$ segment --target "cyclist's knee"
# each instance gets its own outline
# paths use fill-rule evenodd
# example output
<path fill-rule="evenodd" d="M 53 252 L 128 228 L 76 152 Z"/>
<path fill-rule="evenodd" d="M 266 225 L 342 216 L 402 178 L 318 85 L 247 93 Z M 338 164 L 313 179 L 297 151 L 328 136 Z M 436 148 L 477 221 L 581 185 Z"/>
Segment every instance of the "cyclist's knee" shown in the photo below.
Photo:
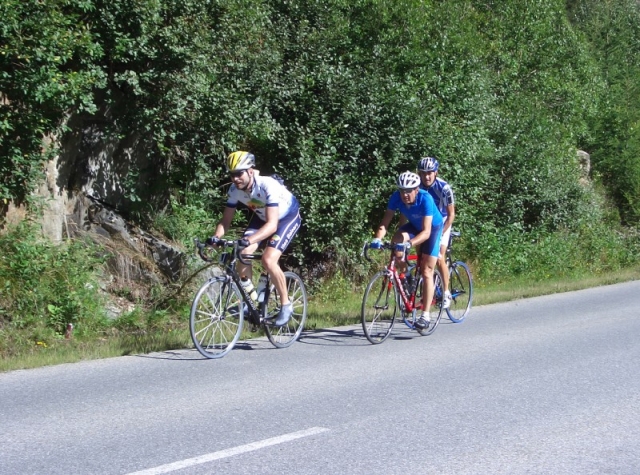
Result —
<path fill-rule="evenodd" d="M 262 263 L 264 267 L 268 269 L 272 269 L 279 266 L 278 263 L 282 253 L 274 248 L 266 248 L 262 256 Z"/>
<path fill-rule="evenodd" d="M 245 255 L 253 254 L 257 249 L 258 247 L 258 243 L 254 243 L 245 248 L 240 251 L 240 254 L 244 256 Z"/>
<path fill-rule="evenodd" d="M 423 278 L 432 278 L 434 273 L 434 267 L 430 267 L 427 265 L 426 265 L 422 267 L 422 274 Z"/>

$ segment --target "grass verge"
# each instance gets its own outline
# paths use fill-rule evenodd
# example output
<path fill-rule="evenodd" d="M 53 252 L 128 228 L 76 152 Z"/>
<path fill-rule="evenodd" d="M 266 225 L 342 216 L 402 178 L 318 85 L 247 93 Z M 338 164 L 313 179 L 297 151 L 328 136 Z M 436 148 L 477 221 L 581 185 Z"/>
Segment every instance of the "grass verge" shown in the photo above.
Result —
<path fill-rule="evenodd" d="M 82 361 L 87 360 L 188 348 L 192 348 L 187 322 L 189 310 L 185 308 L 181 320 L 185 323 L 177 329 L 174 320 L 170 329 L 157 326 L 150 330 L 127 333 L 115 333 L 90 341 L 72 339 L 59 341 L 51 345 L 36 344 L 30 352 L 5 358 L 0 361 L 0 372 Z M 474 291 L 473 305 L 477 306 L 593 287 L 640 279 L 640 266 L 602 275 L 587 275 L 570 279 L 548 279 L 537 283 L 526 279 L 516 279 L 498 284 L 476 285 Z M 360 323 L 361 292 L 346 293 L 342 292 L 339 299 L 311 299 L 306 330 L 311 331 L 332 327 Z"/>
<path fill-rule="evenodd" d="M 499 284 L 491 284 L 476 286 L 473 301 L 474 306 L 483 305 L 551 294 L 578 290 L 629 281 L 640 280 L 640 266 L 600 275 L 589 274 L 571 278 L 549 279 L 542 281 L 533 281 L 525 278 L 515 279 Z"/>

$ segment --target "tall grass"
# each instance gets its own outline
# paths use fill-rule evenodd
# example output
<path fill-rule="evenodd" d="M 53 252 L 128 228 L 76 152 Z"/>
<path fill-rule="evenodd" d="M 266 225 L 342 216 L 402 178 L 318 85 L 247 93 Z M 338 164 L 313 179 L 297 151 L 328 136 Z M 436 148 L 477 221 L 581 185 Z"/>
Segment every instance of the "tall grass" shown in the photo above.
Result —
<path fill-rule="evenodd" d="M 90 243 L 77 240 L 54 244 L 40 237 L 38 230 L 30 221 L 26 221 L 0 235 L 0 355 L 7 357 L 31 348 L 35 351 L 51 345 L 56 341 L 64 339 L 68 326 L 73 324 L 73 334 L 78 338 L 93 338 L 104 330 L 107 321 L 97 279 L 104 260 L 100 250 Z"/>

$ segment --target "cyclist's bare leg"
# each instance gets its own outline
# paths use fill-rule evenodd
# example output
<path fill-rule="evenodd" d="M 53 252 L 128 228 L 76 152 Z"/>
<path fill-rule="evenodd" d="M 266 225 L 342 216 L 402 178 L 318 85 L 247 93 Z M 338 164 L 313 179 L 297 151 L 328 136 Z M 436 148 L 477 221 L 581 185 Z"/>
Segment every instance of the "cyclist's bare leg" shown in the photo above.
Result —
<path fill-rule="evenodd" d="M 242 277 L 246 277 L 252 280 L 252 266 L 244 264 L 238 260 L 236 263 L 236 270 L 238 274 Z M 256 251 L 258 247 L 258 243 L 255 243 L 243 249 L 241 252 L 242 255 L 247 255 L 252 254 Z"/>
<path fill-rule="evenodd" d="M 280 297 L 281 305 L 283 306 L 289 303 L 289 298 L 286 286 L 286 281 L 284 273 L 279 265 L 279 260 L 283 252 L 271 247 L 267 247 L 264 251 L 262 257 L 262 263 L 278 293 Z"/>
<path fill-rule="evenodd" d="M 421 271 L 423 279 L 423 287 L 422 291 L 423 299 L 423 311 L 428 312 L 432 302 L 435 289 L 434 288 L 434 269 L 437 262 L 438 258 L 430 255 L 422 254 L 421 257 Z"/>
<path fill-rule="evenodd" d="M 405 258 L 404 252 L 394 252 L 395 262 L 395 266 L 398 273 L 405 273 L 407 269 L 407 264 Z M 392 239 L 392 244 L 400 243 L 408 242 L 411 238 L 407 232 L 397 231 L 394 235 Z"/>
<path fill-rule="evenodd" d="M 447 247 L 445 244 L 440 247 L 440 253 L 438 259 L 438 267 L 441 274 L 443 287 L 443 291 L 446 292 L 449 290 L 449 279 L 450 279 L 448 266 L 447 265 L 445 256 Z"/>

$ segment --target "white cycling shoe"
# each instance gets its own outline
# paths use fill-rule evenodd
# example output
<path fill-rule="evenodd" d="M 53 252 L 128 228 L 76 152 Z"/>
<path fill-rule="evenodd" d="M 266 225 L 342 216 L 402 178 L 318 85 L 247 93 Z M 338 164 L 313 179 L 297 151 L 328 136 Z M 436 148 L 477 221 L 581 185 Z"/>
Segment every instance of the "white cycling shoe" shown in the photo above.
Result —
<path fill-rule="evenodd" d="M 446 291 L 443 298 L 443 308 L 446 309 L 450 308 L 452 297 L 450 292 L 448 291 Z"/>
<path fill-rule="evenodd" d="M 272 324 L 275 326 L 282 326 L 286 325 L 289 321 L 293 313 L 293 307 L 291 303 L 283 305 L 279 312 L 277 317 Z"/>

